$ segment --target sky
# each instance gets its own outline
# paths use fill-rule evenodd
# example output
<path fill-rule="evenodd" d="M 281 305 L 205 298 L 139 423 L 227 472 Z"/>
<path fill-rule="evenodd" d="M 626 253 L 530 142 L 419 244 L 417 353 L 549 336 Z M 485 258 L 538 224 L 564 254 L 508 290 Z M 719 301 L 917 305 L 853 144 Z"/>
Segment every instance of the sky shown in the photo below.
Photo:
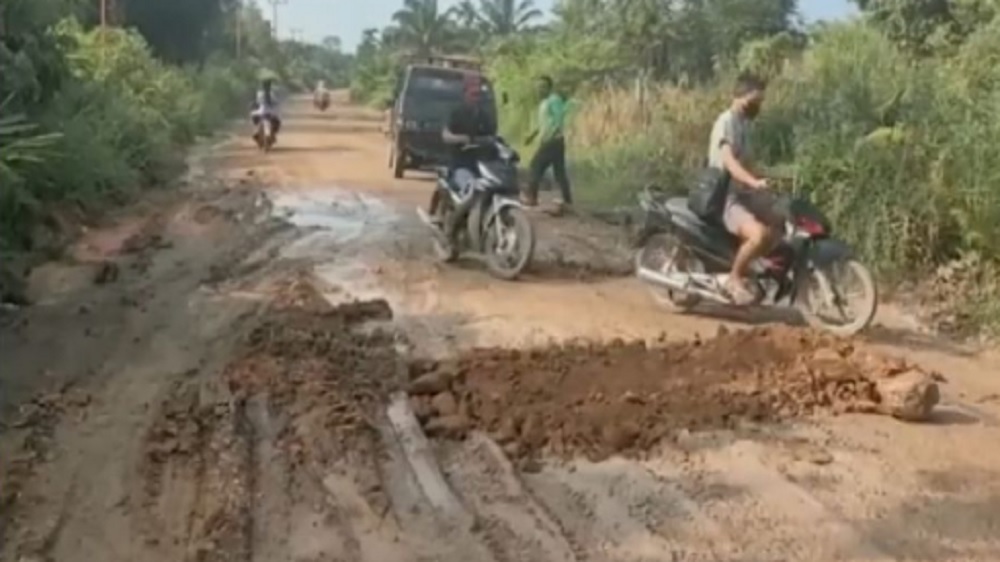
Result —
<path fill-rule="evenodd" d="M 402 6 L 402 0 L 279 0 L 278 12 L 279 34 L 282 38 L 296 37 L 307 41 L 318 42 L 324 37 L 334 35 L 341 38 L 345 50 L 353 51 L 360 39 L 363 29 L 384 26 L 390 21 L 391 15 Z M 836 19 L 855 13 L 856 9 L 850 0 L 799 0 L 800 10 L 808 21 L 823 19 Z M 550 9 L 556 0 L 536 0 L 536 4 L 543 9 Z M 270 19 L 271 13 L 270 0 L 257 0 Z M 460 0 L 442 0 L 442 7 L 458 4 Z"/>

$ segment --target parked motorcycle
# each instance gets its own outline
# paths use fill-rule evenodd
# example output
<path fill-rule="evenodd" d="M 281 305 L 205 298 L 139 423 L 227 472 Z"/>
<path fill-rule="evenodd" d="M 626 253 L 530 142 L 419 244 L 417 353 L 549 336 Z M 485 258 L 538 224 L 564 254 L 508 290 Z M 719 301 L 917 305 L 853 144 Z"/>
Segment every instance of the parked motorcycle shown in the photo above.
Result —
<path fill-rule="evenodd" d="M 870 324 L 877 310 L 877 288 L 869 269 L 855 258 L 851 248 L 845 243 L 831 236 L 830 222 L 807 200 L 778 195 L 775 209 L 784 219 L 784 236 L 771 253 L 751 264 L 748 283 L 755 296 L 752 305 L 783 305 L 797 307 L 811 326 L 842 336 L 855 335 Z M 687 312 L 703 301 L 735 306 L 725 288 L 738 240 L 727 232 L 721 224 L 707 224 L 689 209 L 687 197 L 670 198 L 657 188 L 648 187 L 638 196 L 644 217 L 639 236 L 636 262 L 637 276 L 652 286 L 652 293 L 658 302 L 676 311 Z M 858 288 L 857 293 L 848 291 L 851 280 Z"/>
<path fill-rule="evenodd" d="M 417 208 L 422 220 L 432 228 L 435 234 L 435 251 L 443 262 L 453 262 L 464 252 L 474 253 L 484 257 L 490 272 L 498 278 L 512 280 L 518 277 L 532 260 L 535 244 L 534 226 L 517 198 L 518 191 L 517 172 L 518 154 L 499 137 L 489 137 L 465 148 L 476 155 L 478 178 L 468 193 L 462 193 L 453 185 L 447 169 L 439 169 L 437 184 L 429 207 L 436 210 L 432 217 L 423 208 Z"/>

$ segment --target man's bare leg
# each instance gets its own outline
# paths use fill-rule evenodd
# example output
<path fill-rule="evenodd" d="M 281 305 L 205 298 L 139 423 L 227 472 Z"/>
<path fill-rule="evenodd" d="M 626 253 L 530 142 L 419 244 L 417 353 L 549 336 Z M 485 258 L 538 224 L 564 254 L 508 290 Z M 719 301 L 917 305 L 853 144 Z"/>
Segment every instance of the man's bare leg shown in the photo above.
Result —
<path fill-rule="evenodd" d="M 768 238 L 768 232 L 765 226 L 756 220 L 747 220 L 739 229 L 739 236 L 742 241 L 733 262 L 728 283 L 732 297 L 737 304 L 748 304 L 754 296 L 746 289 L 745 279 L 750 263 L 760 255 L 767 246 Z"/>

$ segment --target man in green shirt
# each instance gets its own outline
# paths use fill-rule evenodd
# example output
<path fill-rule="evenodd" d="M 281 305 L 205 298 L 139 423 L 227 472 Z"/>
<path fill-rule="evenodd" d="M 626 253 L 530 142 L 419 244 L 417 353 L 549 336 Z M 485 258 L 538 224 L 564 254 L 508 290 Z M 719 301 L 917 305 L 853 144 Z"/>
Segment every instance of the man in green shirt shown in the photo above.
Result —
<path fill-rule="evenodd" d="M 542 99 L 538 110 L 537 127 L 526 140 L 527 144 L 531 144 L 537 136 L 541 142 L 530 164 L 530 176 L 527 194 L 523 199 L 524 205 L 537 206 L 538 190 L 543 174 L 551 167 L 556 181 L 560 188 L 563 205 L 572 205 L 572 196 L 566 170 L 566 164 L 564 130 L 567 110 L 566 100 L 554 90 L 553 82 L 550 76 L 542 76 L 539 81 L 540 92 Z"/>

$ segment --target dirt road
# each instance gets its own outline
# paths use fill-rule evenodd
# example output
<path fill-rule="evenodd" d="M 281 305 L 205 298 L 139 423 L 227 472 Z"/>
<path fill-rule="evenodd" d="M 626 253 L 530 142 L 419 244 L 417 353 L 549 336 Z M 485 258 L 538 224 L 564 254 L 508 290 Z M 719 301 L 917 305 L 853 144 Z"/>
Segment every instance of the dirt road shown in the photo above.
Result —
<path fill-rule="evenodd" d="M 0 524 L 3 561 L 527 561 L 992 561 L 1000 559 L 1000 385 L 994 360 L 922 334 L 906 314 L 886 306 L 878 328 L 863 341 L 837 342 L 784 327 L 760 327 L 774 318 L 666 314 L 627 273 L 630 260 L 619 231 L 588 219 L 536 217 L 540 236 L 538 266 L 517 284 L 492 280 L 473 261 L 444 269 L 431 260 L 430 241 L 412 210 L 428 196 L 428 176 L 392 180 L 378 116 L 340 101 L 323 115 L 303 104 L 293 107 L 277 150 L 261 157 L 241 135 L 197 152 L 181 190 L 153 194 L 133 208 L 85 229 L 64 257 L 34 271 L 30 284 L 35 306 L 0 315 Z M 908 424 L 883 416 L 848 413 L 872 391 L 873 379 L 915 369 L 943 374 L 942 399 L 931 423 Z"/>

